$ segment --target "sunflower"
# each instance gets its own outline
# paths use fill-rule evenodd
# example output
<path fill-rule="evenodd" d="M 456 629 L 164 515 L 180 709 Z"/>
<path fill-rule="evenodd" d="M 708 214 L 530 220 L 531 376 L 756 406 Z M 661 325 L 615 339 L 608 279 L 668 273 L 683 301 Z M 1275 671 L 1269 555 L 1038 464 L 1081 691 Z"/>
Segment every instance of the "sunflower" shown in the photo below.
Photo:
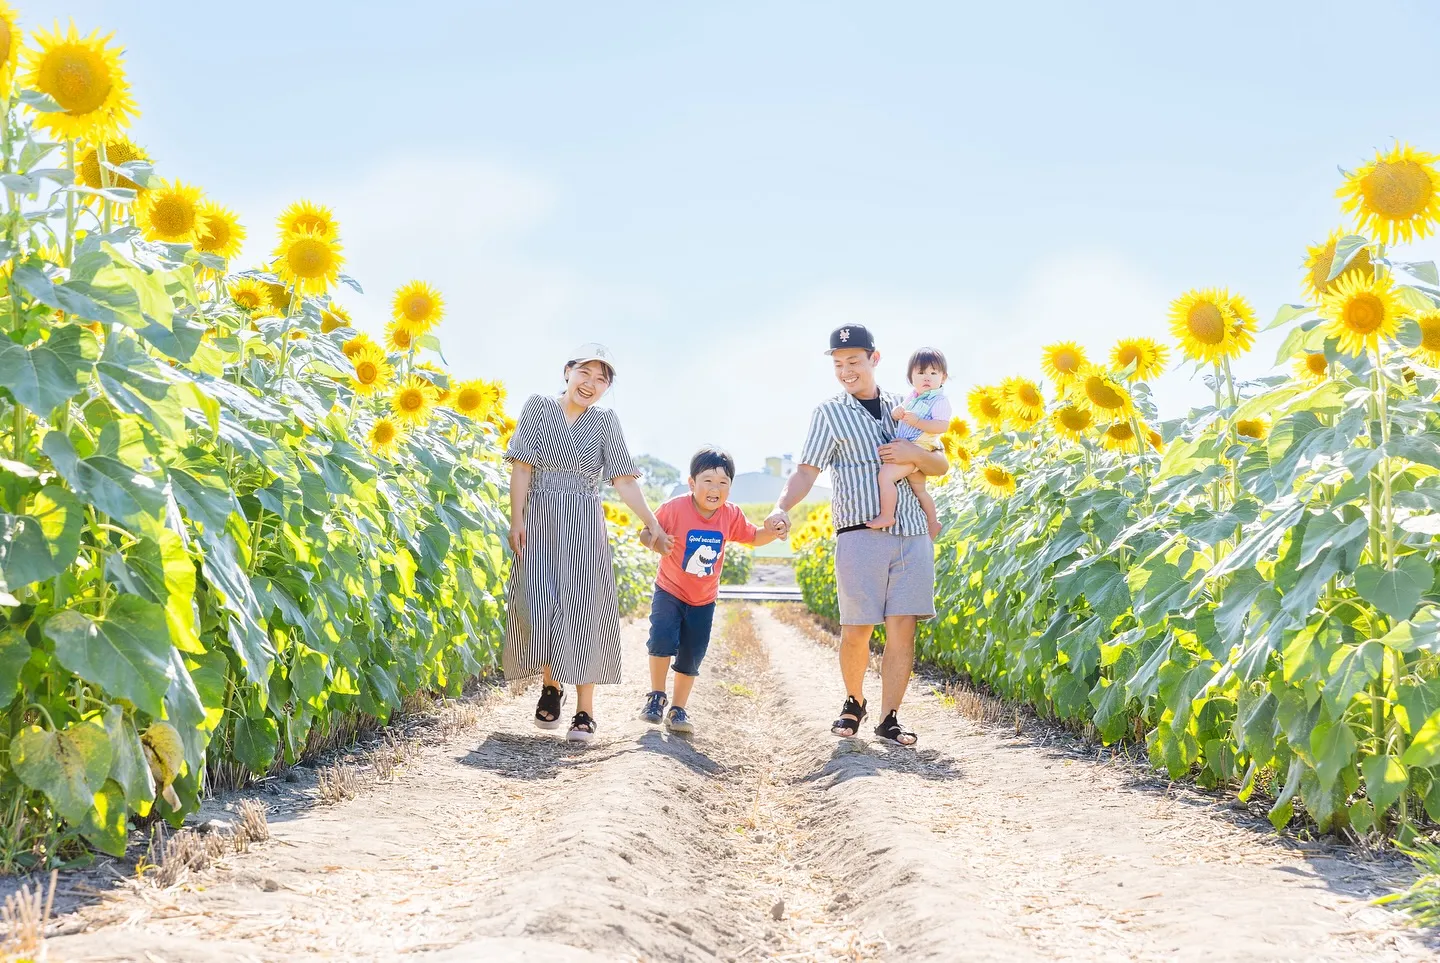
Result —
<path fill-rule="evenodd" d="M 967 440 L 971 435 L 971 429 L 969 423 L 964 419 L 957 416 L 951 418 L 946 432 L 950 434 L 962 441 Z"/>
<path fill-rule="evenodd" d="M 109 165 L 120 165 L 135 161 L 150 161 L 149 157 L 145 150 L 124 137 L 117 137 L 104 141 L 105 159 Z M 80 156 L 75 171 L 77 179 L 82 186 L 98 190 L 106 186 L 103 179 L 98 146 L 90 146 Z M 109 181 L 109 187 L 133 190 L 138 193 L 143 190 L 136 182 L 112 170 L 105 169 L 103 177 Z M 85 203 L 99 203 L 102 199 L 92 195 L 84 195 Z"/>
<path fill-rule="evenodd" d="M 391 399 L 391 407 L 395 417 L 401 424 L 412 426 L 421 424 L 428 420 L 435 403 L 433 387 L 428 381 L 417 375 L 412 374 L 396 386 Z"/>
<path fill-rule="evenodd" d="M 328 333 L 343 327 L 353 327 L 352 318 L 345 308 L 331 301 L 322 311 L 321 318 L 321 333 Z"/>
<path fill-rule="evenodd" d="M 1014 494 L 1016 489 L 1016 480 L 1014 475 L 1003 467 L 992 462 L 986 462 L 977 477 L 982 490 L 993 497 L 1001 499 L 1008 498 Z"/>
<path fill-rule="evenodd" d="M 58 139 L 101 139 L 116 136 L 138 113 L 129 92 L 120 58 L 121 50 L 108 45 L 114 34 L 101 37 L 98 30 L 82 39 L 72 21 L 63 35 L 57 22 L 52 31 L 37 30 L 32 38 L 38 47 L 23 50 L 28 70 L 21 83 L 24 88 L 38 90 L 54 99 L 62 110 L 36 112 L 35 126 L 48 130 Z"/>
<path fill-rule="evenodd" d="M 1258 326 L 1254 310 L 1243 296 L 1233 295 L 1227 301 L 1231 316 L 1231 335 L 1236 345 L 1235 356 L 1247 353 L 1253 345 Z"/>
<path fill-rule="evenodd" d="M 1094 413 L 1090 408 L 1075 404 L 1067 404 L 1056 409 L 1051 415 L 1052 426 L 1061 437 L 1077 444 L 1082 441 L 1086 432 L 1094 425 Z"/>
<path fill-rule="evenodd" d="M 242 277 L 229 282 L 226 287 L 231 300 L 252 318 L 269 313 L 270 304 L 264 284 L 252 278 Z"/>
<path fill-rule="evenodd" d="M 1119 420 L 1128 419 L 1133 413 L 1133 399 L 1128 389 L 1112 374 L 1097 365 L 1091 364 L 1081 369 L 1075 383 L 1070 388 L 1070 399 L 1077 405 L 1091 410 L 1093 416 Z"/>
<path fill-rule="evenodd" d="M 1359 275 L 1347 275 L 1338 284 L 1335 291 L 1323 298 L 1320 314 L 1331 322 L 1326 331 L 1327 336 L 1338 338 L 1339 350 L 1352 355 L 1377 347 L 1381 338 L 1393 337 L 1398 329 L 1399 320 L 1404 310 L 1389 276 L 1385 275 L 1368 280 Z"/>
<path fill-rule="evenodd" d="M 402 439 L 402 431 L 395 421 L 387 417 L 382 417 L 377 419 L 367 436 L 367 440 L 373 452 L 383 457 L 391 457 Z"/>
<path fill-rule="evenodd" d="M 1397 143 L 1389 153 L 1377 152 L 1375 159 L 1347 176 L 1346 182 L 1337 190 L 1337 196 L 1344 198 L 1343 209 L 1354 214 L 1358 229 L 1372 235 L 1384 243 L 1412 242 L 1430 235 L 1440 219 L 1440 172 L 1436 165 L 1440 156 L 1415 150 L 1408 145 Z"/>
<path fill-rule="evenodd" d="M 1031 426 L 1043 416 L 1045 404 L 1043 395 L 1037 385 L 1031 380 L 1016 375 L 1002 380 L 1000 391 L 1003 406 L 1010 420 L 1025 427 Z"/>
<path fill-rule="evenodd" d="M 1294 369 L 1296 377 L 1302 381 L 1323 382 L 1329 376 L 1329 363 L 1324 352 L 1303 352 L 1294 359 Z"/>
<path fill-rule="evenodd" d="M 277 220 L 277 227 L 280 235 L 296 234 L 309 232 L 334 241 L 338 236 L 338 225 L 330 209 L 302 199 L 293 203 L 283 211 Z"/>
<path fill-rule="evenodd" d="M 979 386 L 970 390 L 967 397 L 967 405 L 970 413 L 981 427 L 998 428 L 1003 426 L 1006 418 L 1006 410 L 1003 403 L 1003 396 L 999 388 L 991 386 Z"/>
<path fill-rule="evenodd" d="M 467 380 L 455 385 L 451 399 L 453 409 L 462 415 L 484 421 L 484 412 L 488 411 L 491 400 L 491 395 L 483 381 L 477 380 Z"/>
<path fill-rule="evenodd" d="M 1419 314 L 1415 319 L 1421 334 L 1421 343 L 1412 351 L 1422 362 L 1432 367 L 1440 367 L 1440 311 L 1434 310 Z"/>
<path fill-rule="evenodd" d="M 1234 430 L 1237 436 L 1250 441 L 1263 440 L 1267 437 L 1269 430 L 1269 422 L 1261 417 L 1253 419 L 1239 419 L 1234 422 Z"/>
<path fill-rule="evenodd" d="M 344 342 L 342 346 L 342 350 L 348 358 L 353 360 L 357 353 L 366 348 L 371 346 L 378 347 L 368 334 L 361 332 L 354 337 Z"/>
<path fill-rule="evenodd" d="M 268 300 L 274 312 L 282 316 L 288 316 L 293 306 L 293 298 L 290 290 L 286 285 L 276 282 L 261 282 L 266 291 Z"/>
<path fill-rule="evenodd" d="M 941 444 L 947 460 L 952 467 L 958 467 L 965 471 L 970 467 L 974 454 L 973 450 L 965 443 L 964 439 L 948 432 L 941 436 Z"/>
<path fill-rule="evenodd" d="M 1169 347 L 1146 337 L 1120 339 L 1111 351 L 1110 361 L 1112 369 L 1123 372 L 1135 366 L 1126 376 L 1127 380 L 1148 381 L 1162 374 L 1168 362 Z"/>
<path fill-rule="evenodd" d="M 1171 333 L 1180 341 L 1181 350 L 1185 357 L 1205 363 L 1218 362 L 1224 358 L 1237 356 L 1241 350 L 1235 338 L 1231 295 L 1224 289 L 1191 290 L 1172 302 L 1170 312 Z"/>
<path fill-rule="evenodd" d="M 1079 370 L 1089 362 L 1084 351 L 1076 342 L 1066 341 L 1048 345 L 1042 349 L 1041 367 L 1046 378 L 1056 384 L 1057 388 L 1063 391 L 1074 379 Z"/>
<path fill-rule="evenodd" d="M 1105 426 L 1100 433 L 1100 443 L 1106 450 L 1134 453 L 1138 453 L 1139 445 L 1136 433 L 1131 422 L 1127 421 L 1118 421 Z"/>
<path fill-rule="evenodd" d="M 1163 453 L 1165 449 L 1165 443 L 1161 434 L 1153 428 L 1146 426 L 1144 429 L 1144 435 L 1151 449 L 1159 453 Z"/>
<path fill-rule="evenodd" d="M 211 201 L 203 201 L 199 206 L 199 212 L 204 219 L 205 225 L 202 231 L 197 232 L 196 248 L 200 251 L 228 260 L 238 254 L 247 233 L 232 210 Z"/>
<path fill-rule="evenodd" d="M 161 180 L 138 199 L 135 212 L 137 225 L 148 240 L 193 245 L 208 228 L 208 219 L 202 209 L 202 193 L 199 188 L 176 181 Z"/>
<path fill-rule="evenodd" d="M 303 229 L 283 236 L 275 252 L 277 275 L 284 284 L 295 287 L 301 295 L 321 295 L 337 282 L 343 263 L 342 249 L 338 241 L 312 229 Z"/>
<path fill-rule="evenodd" d="M 1373 273 L 1373 264 L 1369 247 L 1362 247 L 1353 253 L 1341 273 L 1335 278 L 1330 278 L 1338 243 L 1346 235 L 1345 231 L 1336 229 L 1325 242 L 1308 248 L 1305 263 L 1304 286 L 1311 297 L 1317 300 L 1332 292 L 1339 278 L 1352 272 Z"/>
<path fill-rule="evenodd" d="M 20 34 L 18 13 L 2 0 L 0 0 L 0 97 L 8 97 L 12 90 L 19 49 L 18 41 Z"/>
<path fill-rule="evenodd" d="M 410 330 L 392 321 L 385 329 L 385 343 L 390 350 L 403 353 L 408 352 L 413 348 L 414 336 Z"/>
<path fill-rule="evenodd" d="M 383 390 L 390 382 L 393 372 L 384 352 L 379 346 L 372 343 L 364 345 L 351 357 L 354 370 L 350 380 L 352 389 L 358 394 L 371 395 Z"/>
<path fill-rule="evenodd" d="M 414 280 L 404 285 L 395 292 L 392 303 L 392 320 L 394 324 L 410 333 L 412 338 L 425 334 L 442 320 L 444 313 L 444 301 L 439 292 L 425 281 Z"/>

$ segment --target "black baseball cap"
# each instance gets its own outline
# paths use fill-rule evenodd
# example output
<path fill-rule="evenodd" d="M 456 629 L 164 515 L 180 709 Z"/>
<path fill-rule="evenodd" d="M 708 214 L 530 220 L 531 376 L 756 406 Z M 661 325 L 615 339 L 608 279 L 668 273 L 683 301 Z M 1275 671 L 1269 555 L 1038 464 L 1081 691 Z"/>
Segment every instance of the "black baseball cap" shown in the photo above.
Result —
<path fill-rule="evenodd" d="M 865 326 L 857 324 L 851 324 L 836 329 L 830 334 L 828 355 L 839 349 L 856 348 L 872 351 L 876 350 L 872 334 Z"/>

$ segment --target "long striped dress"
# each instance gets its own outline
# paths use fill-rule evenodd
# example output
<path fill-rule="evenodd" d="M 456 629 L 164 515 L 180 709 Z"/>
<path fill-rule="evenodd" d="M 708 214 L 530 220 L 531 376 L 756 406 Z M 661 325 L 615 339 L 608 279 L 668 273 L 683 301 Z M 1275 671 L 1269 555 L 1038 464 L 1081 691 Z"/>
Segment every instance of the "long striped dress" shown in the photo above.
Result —
<path fill-rule="evenodd" d="M 507 623 L 501 663 L 508 680 L 536 675 L 547 663 L 559 684 L 620 683 L 621 661 L 618 605 L 611 548 L 600 499 L 600 481 L 641 474 L 631 460 L 616 414 L 612 410 L 591 406 L 569 425 L 558 399 L 534 394 L 524 406 L 505 456 L 509 461 L 530 464 L 534 470 L 525 513 L 526 543 L 522 556 L 512 566 L 507 596 Z"/>

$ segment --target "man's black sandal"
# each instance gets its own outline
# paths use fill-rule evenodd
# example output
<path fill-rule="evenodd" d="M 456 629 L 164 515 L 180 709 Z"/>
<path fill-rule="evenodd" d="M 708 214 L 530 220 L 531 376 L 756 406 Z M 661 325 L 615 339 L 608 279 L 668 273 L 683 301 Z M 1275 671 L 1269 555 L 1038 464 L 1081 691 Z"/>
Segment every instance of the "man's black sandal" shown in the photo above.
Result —
<path fill-rule="evenodd" d="M 841 716 L 832 725 L 832 734 L 844 738 L 853 738 L 859 733 L 860 723 L 867 715 L 866 703 L 862 703 L 851 696 L 847 696 L 841 712 Z"/>
<path fill-rule="evenodd" d="M 915 732 L 900 725 L 897 718 L 897 712 L 893 709 L 874 730 L 877 737 L 883 740 L 902 747 L 911 748 L 919 741 Z"/>
<path fill-rule="evenodd" d="M 537 727 L 547 730 L 553 730 L 559 727 L 561 711 L 565 698 L 562 690 L 559 686 L 544 685 L 535 711 L 535 723 Z"/>

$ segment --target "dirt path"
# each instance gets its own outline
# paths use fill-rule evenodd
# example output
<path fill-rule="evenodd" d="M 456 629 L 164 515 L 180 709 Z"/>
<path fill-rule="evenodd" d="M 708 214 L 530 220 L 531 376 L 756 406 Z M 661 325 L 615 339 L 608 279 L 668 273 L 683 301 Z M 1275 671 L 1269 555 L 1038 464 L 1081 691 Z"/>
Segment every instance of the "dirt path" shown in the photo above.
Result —
<path fill-rule="evenodd" d="M 473 728 L 419 754 L 392 783 L 367 788 L 354 800 L 271 819 L 274 840 L 176 888 L 117 891 L 61 922 L 86 931 L 49 941 L 51 960 L 513 960 L 1152 959 L 1430 959 L 1436 953 L 1367 899 L 1384 890 L 1386 866 L 1351 861 L 1343 852 L 1305 852 L 1236 823 L 1193 793 L 1165 793 L 1124 765 L 1103 765 L 1008 730 L 970 722 L 928 686 L 917 686 L 907 718 L 923 735 L 919 753 L 833 738 L 825 727 L 839 704 L 834 654 L 752 604 L 717 619 L 717 638 L 691 705 L 701 729 L 689 744 L 634 719 L 642 695 L 643 623 L 626 628 L 627 684 L 602 692 L 597 708 L 602 728 L 595 746 L 579 750 L 529 726 L 535 692 L 490 699 Z"/>

